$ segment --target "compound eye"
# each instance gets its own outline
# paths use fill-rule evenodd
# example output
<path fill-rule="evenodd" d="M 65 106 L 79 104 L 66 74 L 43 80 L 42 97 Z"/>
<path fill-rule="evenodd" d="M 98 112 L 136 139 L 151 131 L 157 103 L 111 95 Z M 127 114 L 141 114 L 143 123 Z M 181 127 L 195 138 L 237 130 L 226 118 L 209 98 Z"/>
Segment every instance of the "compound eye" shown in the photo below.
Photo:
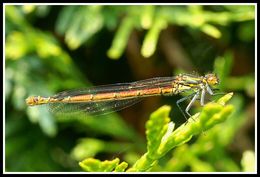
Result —
<path fill-rule="evenodd" d="M 218 84 L 218 80 L 216 76 L 210 76 L 210 78 L 209 76 L 207 80 L 210 85 L 213 85 Z"/>
<path fill-rule="evenodd" d="M 215 85 L 219 83 L 219 81 L 218 77 L 214 74 L 209 74 L 205 77 L 207 78 L 207 83 L 210 85 Z"/>

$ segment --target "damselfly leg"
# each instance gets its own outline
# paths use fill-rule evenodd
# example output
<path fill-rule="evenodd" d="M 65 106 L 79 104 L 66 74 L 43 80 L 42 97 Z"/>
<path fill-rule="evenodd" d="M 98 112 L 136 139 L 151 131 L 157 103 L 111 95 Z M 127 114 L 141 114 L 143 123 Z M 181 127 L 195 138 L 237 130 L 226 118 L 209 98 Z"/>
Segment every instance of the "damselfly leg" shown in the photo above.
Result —
<path fill-rule="evenodd" d="M 177 101 L 176 103 L 179 109 L 185 118 L 187 122 L 188 119 L 185 114 L 181 108 L 179 104 L 184 101 L 194 96 L 196 93 L 193 93 L 185 97 L 178 100 Z M 190 110 L 187 110 L 187 106 L 185 110 L 185 111 L 187 115 L 191 116 L 188 111 Z"/>
<path fill-rule="evenodd" d="M 207 91 L 210 95 L 215 95 L 212 90 L 207 83 L 205 85 L 201 85 L 200 88 L 200 90 L 196 91 L 196 92 L 189 95 L 181 99 L 180 99 L 176 102 L 178 107 L 181 111 L 187 121 L 187 117 L 186 117 L 185 113 L 186 113 L 189 117 L 192 117 L 190 113 L 189 112 L 189 111 L 191 107 L 194 103 L 195 101 L 199 99 L 200 101 L 200 105 L 203 106 L 204 106 L 205 102 L 205 96 Z M 189 103 L 185 109 L 185 112 L 184 113 L 179 104 L 184 101 L 190 98 L 192 97 L 191 101 Z"/>

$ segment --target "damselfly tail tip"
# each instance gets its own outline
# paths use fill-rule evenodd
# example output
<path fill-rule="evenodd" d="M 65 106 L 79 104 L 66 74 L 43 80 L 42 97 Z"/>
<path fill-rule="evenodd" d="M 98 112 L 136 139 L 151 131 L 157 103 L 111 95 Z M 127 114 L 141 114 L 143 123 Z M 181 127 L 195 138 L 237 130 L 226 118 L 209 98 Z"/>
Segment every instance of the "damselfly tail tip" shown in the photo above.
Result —
<path fill-rule="evenodd" d="M 29 106 L 33 106 L 41 104 L 43 104 L 43 102 L 45 99 L 39 96 L 31 96 L 29 97 L 25 100 L 27 105 Z"/>
<path fill-rule="evenodd" d="M 27 105 L 31 106 L 35 105 L 35 101 L 34 96 L 31 96 L 29 97 L 25 100 Z"/>

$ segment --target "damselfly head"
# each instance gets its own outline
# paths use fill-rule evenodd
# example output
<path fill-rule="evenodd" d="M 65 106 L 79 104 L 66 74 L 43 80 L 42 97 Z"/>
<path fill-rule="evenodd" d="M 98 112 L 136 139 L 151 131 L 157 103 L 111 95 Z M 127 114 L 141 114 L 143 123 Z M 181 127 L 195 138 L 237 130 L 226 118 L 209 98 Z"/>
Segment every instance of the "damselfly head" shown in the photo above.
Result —
<path fill-rule="evenodd" d="M 219 84 L 219 80 L 217 76 L 215 75 L 217 74 L 206 74 L 205 76 L 206 82 L 210 85 L 214 85 Z"/>

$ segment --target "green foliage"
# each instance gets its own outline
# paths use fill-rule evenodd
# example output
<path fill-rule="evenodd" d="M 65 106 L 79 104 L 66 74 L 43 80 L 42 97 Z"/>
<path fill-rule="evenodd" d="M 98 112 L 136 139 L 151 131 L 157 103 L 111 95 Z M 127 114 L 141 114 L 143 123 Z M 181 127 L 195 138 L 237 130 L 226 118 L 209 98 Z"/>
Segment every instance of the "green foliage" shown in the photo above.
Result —
<path fill-rule="evenodd" d="M 152 114 L 146 124 L 147 148 L 147 152 L 138 160 L 136 162 L 131 168 L 127 170 L 128 172 L 149 171 L 157 162 L 163 156 L 172 149 L 177 146 L 179 146 L 189 141 L 195 135 L 207 130 L 220 123 L 226 120 L 233 110 L 234 109 L 232 105 L 225 105 L 227 101 L 231 98 L 233 94 L 229 93 L 221 98 L 215 103 L 206 104 L 201 113 L 198 113 L 190 118 L 189 120 L 173 132 L 168 132 L 170 117 L 169 119 L 168 115 L 170 111 L 170 106 L 164 106 L 160 108 Z M 106 172 L 109 168 L 111 172 L 115 167 L 111 168 L 111 164 L 107 164 L 107 168 L 104 167 L 107 161 L 101 162 L 95 159 L 95 162 L 92 158 L 90 159 L 83 160 L 80 164 L 83 169 L 87 171 L 100 171 Z M 116 159 L 110 163 L 120 162 Z M 206 169 L 204 168 L 197 166 L 200 169 Z"/>
<path fill-rule="evenodd" d="M 79 164 L 85 171 L 96 172 L 110 172 L 112 171 L 117 172 L 121 172 L 125 170 L 126 167 L 127 169 L 127 163 L 123 162 L 119 164 L 119 159 L 117 158 L 111 161 L 109 161 L 107 160 L 102 162 L 96 159 L 95 159 L 89 158 L 91 159 L 87 159 L 79 163 Z"/>
<path fill-rule="evenodd" d="M 235 172 L 251 172 L 255 170 L 254 141 L 252 130 L 254 130 L 255 69 L 254 65 L 255 5 L 174 5 L 168 6 L 143 5 L 123 6 L 101 5 L 82 6 L 20 5 L 5 5 L 5 83 L 4 87 L 5 97 L 5 171 L 12 172 L 78 171 L 101 172 L 171 171 L 212 172 L 218 171 Z M 207 104 L 200 111 L 195 104 L 191 111 L 194 115 L 186 123 L 181 125 L 176 105 L 175 96 L 169 98 L 170 102 L 161 97 L 161 103 L 151 100 L 140 103 L 134 111 L 122 112 L 124 119 L 116 113 L 96 117 L 83 115 L 75 117 L 58 116 L 51 114 L 46 106 L 28 107 L 24 100 L 31 95 L 51 96 L 60 91 L 92 86 L 91 81 L 96 85 L 137 80 L 144 78 L 170 75 L 178 70 L 182 72 L 192 72 L 177 62 L 190 63 L 191 68 L 201 73 L 213 70 L 220 78 L 219 92 L 226 96 L 212 96 L 214 101 Z M 170 104 L 171 106 L 164 106 L 152 113 L 146 124 L 144 119 L 153 110 L 163 104 Z M 96 159 L 115 159 L 103 161 Z M 146 140 L 143 135 L 145 126 Z M 173 57 L 172 53 L 181 54 Z M 140 60 L 147 57 L 150 60 Z M 228 99 L 230 104 L 226 105 Z"/>
<path fill-rule="evenodd" d="M 127 44 L 125 41 L 127 41 L 134 26 L 133 27 L 133 23 L 134 19 L 133 20 L 130 16 L 129 18 L 125 18 L 122 23 L 122 24 L 118 30 L 117 34 L 116 34 L 111 47 L 108 51 L 108 56 L 113 59 L 118 59 L 122 54 Z"/>
<path fill-rule="evenodd" d="M 83 6 L 81 7 L 71 6 L 69 7 L 65 7 L 61 13 L 57 22 L 56 30 L 61 34 L 66 34 L 65 37 L 65 41 L 71 49 L 75 49 L 82 45 L 84 41 L 88 40 L 91 36 L 98 32 L 103 26 L 103 17 L 100 12 L 102 10 L 102 6 Z M 95 21 L 95 23 L 92 22 Z"/>
<path fill-rule="evenodd" d="M 143 44 L 141 50 L 141 54 L 145 57 L 149 57 L 153 55 L 155 51 L 158 41 L 159 36 L 161 31 L 167 27 L 167 25 L 174 25 L 187 26 L 201 31 L 212 37 L 217 38 L 221 38 L 221 31 L 213 25 L 226 25 L 234 21 L 244 21 L 254 19 L 254 8 L 252 7 L 249 12 L 247 8 L 241 8 L 241 11 L 237 11 L 233 9 L 231 11 L 217 12 L 213 12 L 205 10 L 199 5 L 194 5 L 187 8 L 183 6 L 174 6 L 172 7 L 162 6 L 155 8 L 152 6 L 139 6 L 139 12 L 134 11 L 136 6 L 131 6 L 127 12 L 127 14 L 118 31 L 111 47 L 108 52 L 108 56 L 113 59 L 118 59 L 121 55 L 126 45 L 126 42 L 129 37 L 130 32 L 134 27 L 138 28 L 149 29 L 144 39 Z M 132 18 L 132 14 L 136 15 Z M 143 21 L 148 21 L 147 24 Z M 247 13 L 245 16 L 245 11 Z"/>
<path fill-rule="evenodd" d="M 65 41 L 72 50 L 76 49 L 86 41 L 101 30 L 103 26 L 110 27 L 110 26 L 115 27 L 115 25 L 111 25 L 111 20 L 118 24 L 118 18 L 124 11 L 124 18 L 119 27 L 116 34 L 111 47 L 108 51 L 108 56 L 112 59 L 116 59 L 120 58 L 125 48 L 131 32 L 135 28 L 140 29 L 140 28 L 148 30 L 143 42 L 141 53 L 144 57 L 149 57 L 154 54 L 157 45 L 160 32 L 169 25 L 176 25 L 185 26 L 199 30 L 214 38 L 220 38 L 222 34 L 217 25 L 225 25 L 237 21 L 245 21 L 254 19 L 254 6 L 233 6 L 225 6 L 226 9 L 221 12 L 215 12 L 206 10 L 200 5 L 195 5 L 186 7 L 184 6 L 157 6 L 159 7 L 151 6 L 130 6 L 127 8 L 123 6 L 114 7 L 108 6 L 109 7 L 93 5 L 94 6 L 74 6 L 64 7 L 58 18 L 56 26 L 56 31 L 62 35 L 65 35 Z M 109 14 L 109 20 L 105 19 L 107 14 Z"/>
<path fill-rule="evenodd" d="M 125 148 L 124 152 L 125 151 L 131 148 L 132 144 L 128 143 L 123 143 L 107 142 L 96 139 L 86 138 L 85 139 L 81 139 L 79 143 L 73 148 L 72 153 L 72 157 L 77 160 L 80 161 L 86 158 L 95 156 L 96 155 L 100 152 L 116 153 L 121 151 L 123 153 L 122 148 L 123 146 Z"/>

